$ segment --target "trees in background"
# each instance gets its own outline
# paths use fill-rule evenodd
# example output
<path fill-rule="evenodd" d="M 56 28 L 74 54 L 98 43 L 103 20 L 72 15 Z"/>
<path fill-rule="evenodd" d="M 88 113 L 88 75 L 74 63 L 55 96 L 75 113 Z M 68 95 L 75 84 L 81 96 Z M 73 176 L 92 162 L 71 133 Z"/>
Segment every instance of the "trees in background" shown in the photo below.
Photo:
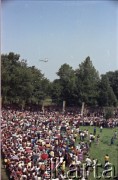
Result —
<path fill-rule="evenodd" d="M 46 98 L 50 99 L 59 106 L 65 100 L 67 106 L 81 106 L 83 101 L 87 106 L 116 106 L 118 101 L 118 71 L 113 72 L 109 72 L 104 75 L 99 76 L 98 72 L 93 65 L 89 56 L 80 64 L 75 71 L 69 64 L 62 64 L 57 73 L 59 78 L 51 82 L 46 78 L 44 76 L 41 72 L 41 70 L 37 69 L 35 66 L 29 67 L 26 60 L 20 60 L 20 55 L 12 53 L 6 54 L 1 55 L 1 87 L 2 103 L 3 105 L 8 104 L 19 104 L 23 107 L 27 105 L 37 104 L 38 105 L 42 103 Z"/>
<path fill-rule="evenodd" d="M 74 104 L 76 104 L 76 99 L 74 98 L 78 97 L 76 95 L 76 79 L 75 72 L 70 65 L 66 64 L 63 64 L 60 68 L 58 72 L 57 73 L 58 77 L 59 75 L 59 81 L 61 89 L 60 98 L 62 102 L 63 100 L 66 101 L 66 104 L 72 106 Z"/>
<path fill-rule="evenodd" d="M 98 103 L 99 101 L 99 106 L 116 106 L 117 104 L 117 99 L 113 90 L 111 86 L 108 78 L 107 75 L 102 75 L 101 78 L 101 80 L 99 84 L 99 96 Z"/>
<path fill-rule="evenodd" d="M 77 81 L 76 85 L 77 84 L 78 97 L 81 105 L 83 101 L 84 102 L 86 102 L 84 103 L 90 106 L 93 105 L 97 105 L 98 93 L 98 86 L 100 81 L 99 74 L 96 70 L 92 63 L 92 60 L 91 62 L 90 57 L 87 57 L 85 60 L 85 61 L 80 64 L 78 69 L 76 71 Z"/>
<path fill-rule="evenodd" d="M 23 107 L 27 104 L 37 104 L 48 95 L 48 92 L 50 84 L 49 80 L 45 78 L 41 71 L 36 68 L 35 66 L 29 67 L 28 68 L 26 60 L 21 60 L 20 62 L 20 55 L 12 53 L 7 54 L 1 56 L 1 86 L 2 104 L 19 104 Z"/>
<path fill-rule="evenodd" d="M 111 71 L 106 73 L 106 75 L 108 78 L 109 79 L 110 85 L 111 86 L 116 97 L 118 100 L 118 69 L 117 71 L 111 72 Z"/>

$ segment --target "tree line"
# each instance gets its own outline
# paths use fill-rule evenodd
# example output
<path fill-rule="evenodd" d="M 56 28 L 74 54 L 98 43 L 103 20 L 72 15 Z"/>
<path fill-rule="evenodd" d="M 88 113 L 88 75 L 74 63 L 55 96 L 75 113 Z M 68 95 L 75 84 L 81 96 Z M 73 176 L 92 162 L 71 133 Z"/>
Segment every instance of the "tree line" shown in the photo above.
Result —
<path fill-rule="evenodd" d="M 62 101 L 66 101 L 66 106 L 81 106 L 83 101 L 87 106 L 98 107 L 96 106 L 103 107 L 109 107 L 113 106 L 113 107 L 117 106 L 118 102 L 118 70 L 114 71 L 115 72 L 110 71 L 105 74 L 99 75 L 99 72 L 95 68 L 89 56 L 80 64 L 78 66 L 75 70 L 68 64 L 62 64 L 57 73 L 59 79 L 56 79 L 52 82 L 48 79 L 42 74 L 40 69 L 38 69 L 34 66 L 28 66 L 27 61 L 23 59 L 20 59 L 20 55 L 12 52 L 8 54 L 1 54 L 1 89 L 2 105 L 9 105 L 13 104 L 20 105 L 23 107 L 27 105 L 27 106 L 36 105 L 42 105 L 47 98 L 53 104 L 58 105 L 62 105 Z"/>

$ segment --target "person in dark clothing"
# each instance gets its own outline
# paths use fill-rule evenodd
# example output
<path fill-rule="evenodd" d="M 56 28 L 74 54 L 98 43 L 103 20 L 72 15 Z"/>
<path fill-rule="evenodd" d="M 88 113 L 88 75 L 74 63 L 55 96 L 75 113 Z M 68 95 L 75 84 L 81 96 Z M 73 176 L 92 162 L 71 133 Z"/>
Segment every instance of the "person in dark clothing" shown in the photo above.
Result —
<path fill-rule="evenodd" d="M 96 126 L 94 129 L 93 135 L 94 134 L 95 137 L 96 133 Z"/>
<path fill-rule="evenodd" d="M 113 145 L 114 143 L 114 138 L 112 136 L 110 145 Z"/>

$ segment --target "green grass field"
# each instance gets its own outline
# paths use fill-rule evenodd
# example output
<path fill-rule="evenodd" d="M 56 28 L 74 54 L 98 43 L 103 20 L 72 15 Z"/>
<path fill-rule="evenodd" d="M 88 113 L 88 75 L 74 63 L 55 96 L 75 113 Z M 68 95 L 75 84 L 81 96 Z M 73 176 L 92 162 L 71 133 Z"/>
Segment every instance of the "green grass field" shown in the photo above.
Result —
<path fill-rule="evenodd" d="M 101 132 L 100 134 L 100 130 L 97 126 L 96 131 L 96 135 L 99 134 L 100 136 L 100 140 L 99 144 L 93 143 L 92 144 L 90 150 L 90 152 L 89 153 L 91 158 L 98 159 L 98 162 L 104 165 L 104 158 L 105 154 L 108 154 L 110 158 L 109 161 L 111 163 L 115 166 L 116 174 L 117 176 L 118 174 L 118 136 L 117 134 L 117 139 L 114 140 L 114 144 L 110 146 L 111 138 L 114 134 L 115 130 L 116 131 L 118 132 L 118 127 L 114 128 L 103 128 L 102 134 Z M 90 127 L 86 126 L 81 126 L 80 128 L 81 130 L 88 129 L 89 132 L 92 133 L 93 133 L 93 131 L 94 127 L 88 126 Z M 94 180 L 93 176 L 91 174 L 90 180 Z M 101 170 L 102 172 L 102 169 Z"/>

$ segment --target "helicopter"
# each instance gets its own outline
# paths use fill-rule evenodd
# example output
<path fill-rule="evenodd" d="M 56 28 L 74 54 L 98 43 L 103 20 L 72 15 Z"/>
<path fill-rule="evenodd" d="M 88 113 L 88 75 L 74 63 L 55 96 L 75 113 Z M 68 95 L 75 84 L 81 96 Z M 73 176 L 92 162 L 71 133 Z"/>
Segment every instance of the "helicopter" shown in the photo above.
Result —
<path fill-rule="evenodd" d="M 44 58 L 46 59 L 39 59 L 39 61 L 46 62 L 48 62 L 48 58 Z"/>

